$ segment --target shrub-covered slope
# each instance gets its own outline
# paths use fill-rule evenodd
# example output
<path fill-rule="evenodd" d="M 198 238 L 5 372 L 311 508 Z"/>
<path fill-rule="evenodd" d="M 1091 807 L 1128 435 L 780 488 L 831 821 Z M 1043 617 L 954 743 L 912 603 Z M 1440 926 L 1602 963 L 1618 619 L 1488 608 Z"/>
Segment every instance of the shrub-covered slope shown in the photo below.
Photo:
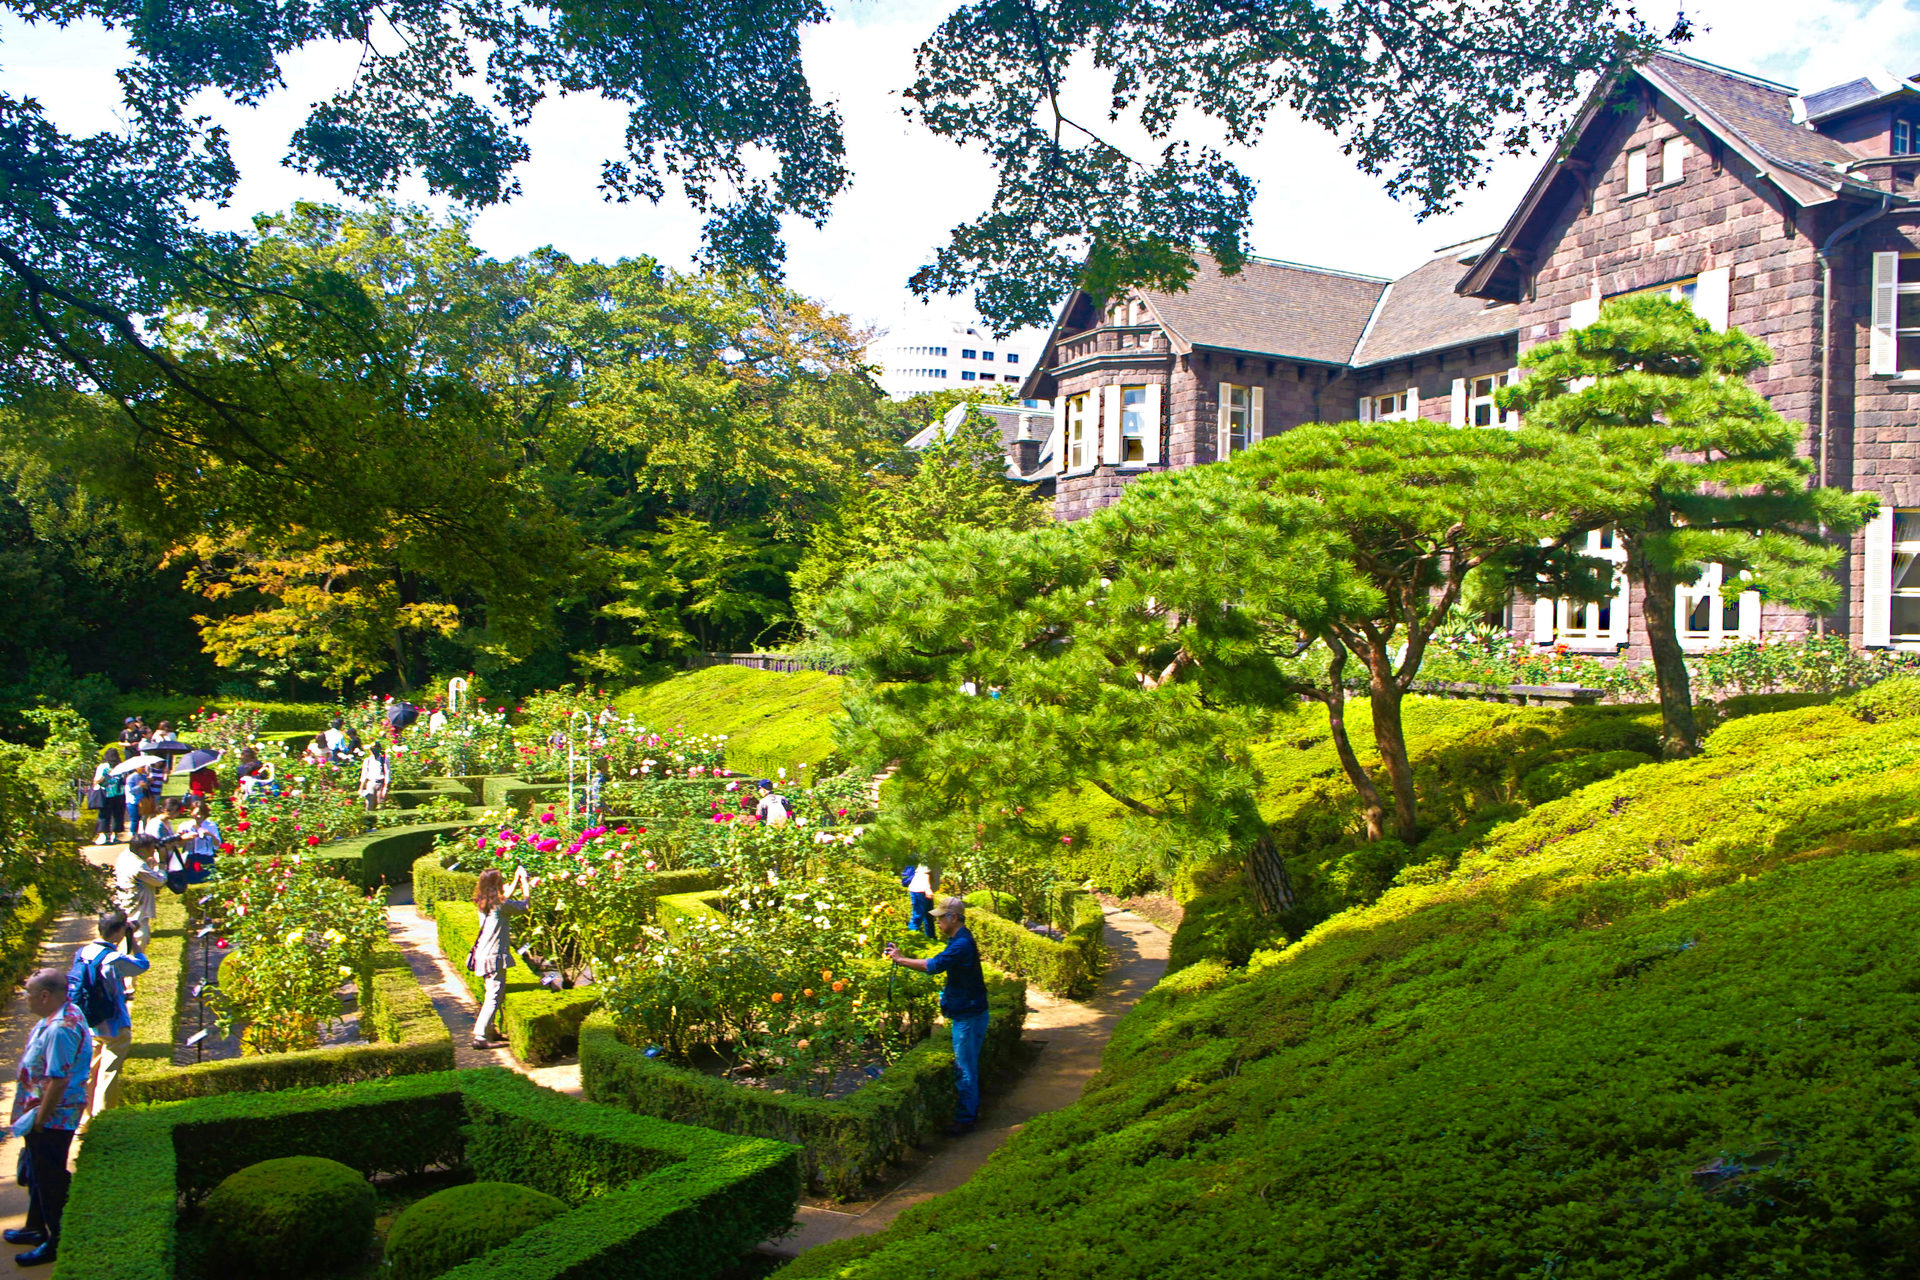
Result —
<path fill-rule="evenodd" d="M 834 751 L 831 722 L 842 715 L 843 678 L 820 672 L 779 673 L 729 665 L 706 668 L 628 690 L 615 699 L 616 710 L 632 714 L 655 729 L 686 728 L 689 732 L 729 735 L 727 762 L 735 770 L 765 774 L 806 763 L 811 771 L 820 770 Z"/>
<path fill-rule="evenodd" d="M 1920 686 L 1888 686 L 1841 705 L 1750 716 L 1718 729 L 1701 759 L 1633 768 L 1517 817 L 1369 905 L 1339 914 L 1281 953 L 1260 952 L 1244 970 L 1201 959 L 1167 979 L 1122 1022 L 1099 1074 L 1079 1104 L 1033 1121 L 967 1186 L 905 1215 L 884 1234 L 808 1253 L 784 1277 L 1009 1276 L 1360 1277 L 1868 1277 L 1920 1272 L 1920 1168 L 1911 1157 L 1920 1109 L 1920 955 L 1911 940 L 1920 905 Z"/>

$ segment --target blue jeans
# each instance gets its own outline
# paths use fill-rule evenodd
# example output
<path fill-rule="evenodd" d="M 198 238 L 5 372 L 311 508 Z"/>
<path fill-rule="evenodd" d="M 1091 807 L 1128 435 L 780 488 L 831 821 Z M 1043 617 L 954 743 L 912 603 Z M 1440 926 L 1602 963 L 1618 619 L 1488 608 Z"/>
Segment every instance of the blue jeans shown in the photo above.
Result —
<path fill-rule="evenodd" d="M 989 1018 L 987 1010 L 951 1019 L 952 1048 L 954 1053 L 957 1100 L 955 1123 L 972 1124 L 977 1121 L 979 1108 L 979 1061 Z"/>
<path fill-rule="evenodd" d="M 933 900 L 931 895 L 914 892 L 910 892 L 912 910 L 909 925 L 910 931 L 922 932 L 928 938 L 936 937 L 936 930 L 931 914 Z"/>

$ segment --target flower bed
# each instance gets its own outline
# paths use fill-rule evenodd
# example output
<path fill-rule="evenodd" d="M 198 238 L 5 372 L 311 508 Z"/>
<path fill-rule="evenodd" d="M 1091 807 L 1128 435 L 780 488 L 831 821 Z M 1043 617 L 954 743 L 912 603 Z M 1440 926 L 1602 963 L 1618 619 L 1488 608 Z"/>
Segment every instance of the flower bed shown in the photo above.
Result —
<path fill-rule="evenodd" d="M 454 1059 L 451 1037 L 404 958 L 391 944 L 382 940 L 373 947 L 368 966 L 370 979 L 361 990 L 361 1026 L 370 1043 L 174 1066 L 174 1052 L 188 1033 L 192 984 L 200 979 L 186 964 L 188 938 L 184 905 L 168 894 L 158 903 L 147 974 L 138 979 L 131 1009 L 134 1039 L 123 1075 L 125 1102 L 161 1102 L 233 1092 L 271 1092 L 324 1084 L 345 1083 L 451 1069 Z"/>
<path fill-rule="evenodd" d="M 784 1232 L 791 1224 L 800 1186 L 797 1150 L 784 1144 L 732 1137 L 628 1114 L 554 1093 L 498 1068 L 436 1073 L 330 1089 L 206 1098 L 154 1108 L 114 1110 L 95 1119 L 79 1156 L 61 1242 L 58 1274 L 95 1280 L 175 1280 L 181 1203 L 196 1204 L 227 1175 L 266 1159 L 298 1154 L 335 1159 L 365 1174 L 416 1173 L 434 1166 L 466 1167 L 480 1179 L 516 1183 L 557 1196 L 570 1210 L 459 1269 L 462 1274 L 531 1280 L 610 1275 L 661 1275 L 695 1280 L 722 1272 L 760 1241 Z"/>

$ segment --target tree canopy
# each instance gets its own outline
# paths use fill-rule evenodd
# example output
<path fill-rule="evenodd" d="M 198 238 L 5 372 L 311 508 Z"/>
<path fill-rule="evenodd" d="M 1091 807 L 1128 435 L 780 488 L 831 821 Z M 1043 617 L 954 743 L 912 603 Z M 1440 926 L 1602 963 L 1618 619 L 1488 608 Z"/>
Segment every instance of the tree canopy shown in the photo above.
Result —
<path fill-rule="evenodd" d="M 1503 407 L 1522 409 L 1528 425 L 1588 440 L 1623 477 L 1633 499 L 1611 522 L 1624 537 L 1626 578 L 1643 591 L 1643 614 L 1660 694 L 1667 754 L 1688 757 L 1698 750 L 1700 737 L 1676 617 L 1677 592 L 1700 581 L 1712 564 L 1722 567 L 1722 599 L 1730 606 L 1747 590 L 1773 602 L 1813 612 L 1837 603 L 1840 587 L 1829 571 L 1844 552 L 1836 539 L 1857 530 L 1874 513 L 1876 496 L 1807 485 L 1815 466 L 1798 452 L 1807 428 L 1783 418 L 1746 378 L 1772 359 L 1768 347 L 1737 329 L 1717 332 L 1685 303 L 1653 295 L 1609 300 L 1595 323 L 1527 351 L 1528 378 L 1499 393 Z"/>

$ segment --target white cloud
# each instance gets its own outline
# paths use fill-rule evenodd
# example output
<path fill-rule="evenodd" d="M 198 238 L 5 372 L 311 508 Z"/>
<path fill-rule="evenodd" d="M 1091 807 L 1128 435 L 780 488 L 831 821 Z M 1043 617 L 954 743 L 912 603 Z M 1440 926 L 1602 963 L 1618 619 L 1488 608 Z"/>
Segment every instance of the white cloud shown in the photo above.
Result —
<path fill-rule="evenodd" d="M 824 228 L 790 225 L 790 282 L 867 323 L 888 323 L 907 303 L 906 280 L 954 227 L 985 208 L 993 178 L 984 155 L 933 137 L 902 116 L 899 92 L 912 79 L 912 50 L 948 9 L 936 0 L 845 0 L 834 21 L 806 34 L 807 68 L 819 92 L 837 102 L 845 118 L 852 183 Z M 1386 275 L 1407 270 L 1438 246 L 1497 229 L 1541 162 L 1533 157 L 1500 159 L 1460 211 L 1421 223 L 1355 169 L 1332 136 L 1283 117 L 1255 150 L 1237 157 L 1259 183 L 1252 246 L 1264 255 Z M 492 253 L 511 256 L 549 243 L 579 258 L 648 255 L 683 266 L 697 247 L 701 216 L 676 194 L 659 205 L 605 203 L 596 189 L 600 160 L 620 146 L 624 115 L 618 105 L 586 97 L 552 100 L 538 109 L 528 138 L 534 158 L 521 169 L 522 196 L 475 219 L 475 238 Z M 1687 51 L 1700 58 L 1812 88 L 1848 79 L 1875 65 L 1905 76 L 1920 71 L 1920 8 L 1900 0 L 1703 0 L 1686 8 L 1700 32 Z M 296 199 L 337 199 L 331 185 L 281 167 L 289 136 L 310 103 L 336 90 L 351 73 L 353 54 L 340 46 L 306 49 L 287 61 L 287 87 L 250 112 L 212 101 L 203 108 L 229 127 L 244 179 L 230 208 L 208 215 L 221 226 L 244 226 L 255 211 L 281 209 Z M 85 130 L 112 127 L 119 92 L 111 72 L 123 55 L 122 42 L 93 26 L 32 27 L 10 17 L 0 22 L 0 88 L 39 97 L 67 128 Z M 1672 22 L 1671 8 L 1647 8 L 1644 16 L 1658 28 Z"/>

